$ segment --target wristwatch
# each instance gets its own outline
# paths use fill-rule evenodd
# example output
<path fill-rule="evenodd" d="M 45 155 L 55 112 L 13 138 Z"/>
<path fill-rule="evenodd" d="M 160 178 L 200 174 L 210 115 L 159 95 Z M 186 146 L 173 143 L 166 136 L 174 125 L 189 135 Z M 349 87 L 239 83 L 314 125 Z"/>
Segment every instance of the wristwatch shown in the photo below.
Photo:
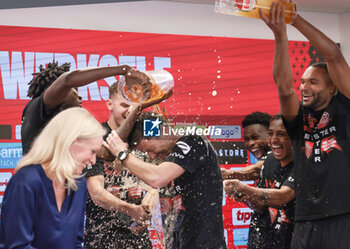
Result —
<path fill-rule="evenodd" d="M 117 157 L 118 159 L 121 163 L 122 165 L 123 163 L 123 162 L 127 157 L 130 152 L 129 150 L 124 150 L 119 152 Z"/>

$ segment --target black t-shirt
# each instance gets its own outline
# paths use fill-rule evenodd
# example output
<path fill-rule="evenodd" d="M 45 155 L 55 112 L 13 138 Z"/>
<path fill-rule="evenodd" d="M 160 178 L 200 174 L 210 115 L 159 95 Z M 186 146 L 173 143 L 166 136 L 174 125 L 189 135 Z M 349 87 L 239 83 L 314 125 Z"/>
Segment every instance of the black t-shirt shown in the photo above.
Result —
<path fill-rule="evenodd" d="M 248 244 L 248 249 L 286 249 L 290 248 L 291 239 L 294 226 L 293 224 L 295 207 L 295 199 L 279 209 L 271 207 L 266 208 L 262 213 L 253 212 L 249 231 Z M 280 189 L 283 185 L 295 190 L 295 184 L 293 170 L 293 162 L 290 163 L 282 167 L 279 161 L 274 157 L 273 153 L 270 153 L 264 162 L 261 175 L 261 180 L 258 187 L 261 188 Z"/>
<path fill-rule="evenodd" d="M 340 93 L 338 93 L 324 110 L 314 111 L 304 108 L 300 106 L 297 117 L 292 122 L 288 123 L 284 120 L 284 123 L 293 144 L 295 168 L 296 186 L 296 221 L 316 220 L 350 212 L 350 194 L 349 196 L 350 183 L 349 179 L 350 175 L 350 100 Z"/>
<path fill-rule="evenodd" d="M 33 142 L 36 137 L 45 126 L 50 119 L 57 114 L 57 113 L 60 108 L 61 104 L 53 110 L 49 112 L 45 109 L 45 107 L 43 99 L 44 93 L 40 95 L 40 96 L 29 101 L 23 111 L 22 116 L 22 124 L 21 133 L 22 147 L 23 155 L 25 155 L 29 150 Z"/>
<path fill-rule="evenodd" d="M 120 212 L 105 210 L 94 203 L 89 194 L 86 206 L 86 219 L 84 243 L 84 248 L 90 248 L 99 249 L 103 248 L 116 249 L 138 248 L 151 249 L 152 246 L 147 229 L 136 235 L 129 230 L 130 225 L 133 223 L 130 216 Z M 140 204 L 145 193 L 145 192 L 140 189 L 134 187 L 139 179 L 127 170 L 120 172 L 114 169 L 112 165 L 105 164 L 103 160 L 98 159 L 96 164 L 85 170 L 86 176 L 87 177 L 99 175 L 104 175 L 104 189 L 113 188 L 119 192 L 119 197 L 120 199 L 129 203 Z M 104 140 L 112 130 L 106 122 L 101 125 L 106 128 L 108 134 L 104 136 Z"/>
<path fill-rule="evenodd" d="M 174 189 L 181 195 L 183 208 L 179 212 L 175 227 L 174 238 L 174 248 L 181 249 L 194 249 L 198 248 L 209 249 L 221 249 L 226 248 L 223 225 L 222 208 L 223 184 L 220 170 L 215 152 L 209 141 L 199 136 L 184 136 L 178 140 L 171 154 L 167 157 L 165 161 L 174 162 L 183 168 L 186 171 L 174 181 L 175 185 Z"/>

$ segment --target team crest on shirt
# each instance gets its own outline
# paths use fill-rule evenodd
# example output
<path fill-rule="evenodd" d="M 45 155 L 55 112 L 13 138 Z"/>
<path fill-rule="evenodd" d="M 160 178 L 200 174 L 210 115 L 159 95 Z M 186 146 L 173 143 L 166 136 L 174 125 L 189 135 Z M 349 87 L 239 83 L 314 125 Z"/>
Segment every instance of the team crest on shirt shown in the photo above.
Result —
<path fill-rule="evenodd" d="M 319 122 L 310 114 L 303 116 L 304 123 L 304 127 L 305 155 L 307 160 L 311 160 L 316 163 L 321 162 L 322 158 L 325 154 L 328 154 L 335 149 L 342 151 L 341 147 L 338 143 L 335 133 L 336 133 L 336 128 L 334 124 L 333 119 L 329 112 L 325 111 L 322 115 Z"/>
<path fill-rule="evenodd" d="M 291 221 L 286 214 L 286 213 L 284 209 L 278 209 L 270 207 L 268 209 L 269 211 L 271 223 L 275 223 L 276 222 L 278 223 L 275 228 L 277 228 L 277 230 L 280 226 L 280 224 L 287 223 L 291 223 Z"/>

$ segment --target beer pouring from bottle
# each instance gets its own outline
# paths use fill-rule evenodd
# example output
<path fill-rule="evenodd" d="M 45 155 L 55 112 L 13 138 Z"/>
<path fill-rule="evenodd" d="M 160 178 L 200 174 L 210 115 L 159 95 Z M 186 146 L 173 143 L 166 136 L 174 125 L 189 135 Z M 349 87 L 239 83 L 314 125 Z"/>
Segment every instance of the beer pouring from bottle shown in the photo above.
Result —
<path fill-rule="evenodd" d="M 287 0 L 215 0 L 215 12 L 223 14 L 241 16 L 253 18 L 260 19 L 259 8 L 262 9 L 263 14 L 269 18 L 270 14 L 270 8 L 273 2 L 279 2 L 281 7 L 284 6 L 285 10 L 285 23 L 291 23 L 293 19 L 296 14 L 296 6 L 295 2 Z"/>
<path fill-rule="evenodd" d="M 148 71 L 144 72 L 147 76 L 149 80 L 145 82 L 137 78 L 129 78 L 119 81 L 118 86 L 118 93 L 122 98 L 126 102 L 133 106 L 132 110 L 120 127 L 116 131 L 120 138 L 124 141 L 126 141 L 138 117 L 141 113 L 141 111 L 153 105 L 155 105 L 170 98 L 173 92 L 174 82 L 172 75 L 168 72 L 164 70 L 159 70 L 157 71 Z M 115 156 L 104 146 L 102 146 L 96 157 L 102 159 L 105 161 L 111 162 L 115 160 Z"/>

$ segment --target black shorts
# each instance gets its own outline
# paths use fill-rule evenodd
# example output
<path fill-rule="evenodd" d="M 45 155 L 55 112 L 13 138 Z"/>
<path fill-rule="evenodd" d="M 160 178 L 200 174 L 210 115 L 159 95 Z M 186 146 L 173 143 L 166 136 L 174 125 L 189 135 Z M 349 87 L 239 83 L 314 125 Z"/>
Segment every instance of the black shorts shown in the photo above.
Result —
<path fill-rule="evenodd" d="M 324 219 L 312 221 L 298 222 L 295 223 L 294 234 L 292 240 L 291 249 L 350 249 L 350 214 L 344 214 Z"/>

